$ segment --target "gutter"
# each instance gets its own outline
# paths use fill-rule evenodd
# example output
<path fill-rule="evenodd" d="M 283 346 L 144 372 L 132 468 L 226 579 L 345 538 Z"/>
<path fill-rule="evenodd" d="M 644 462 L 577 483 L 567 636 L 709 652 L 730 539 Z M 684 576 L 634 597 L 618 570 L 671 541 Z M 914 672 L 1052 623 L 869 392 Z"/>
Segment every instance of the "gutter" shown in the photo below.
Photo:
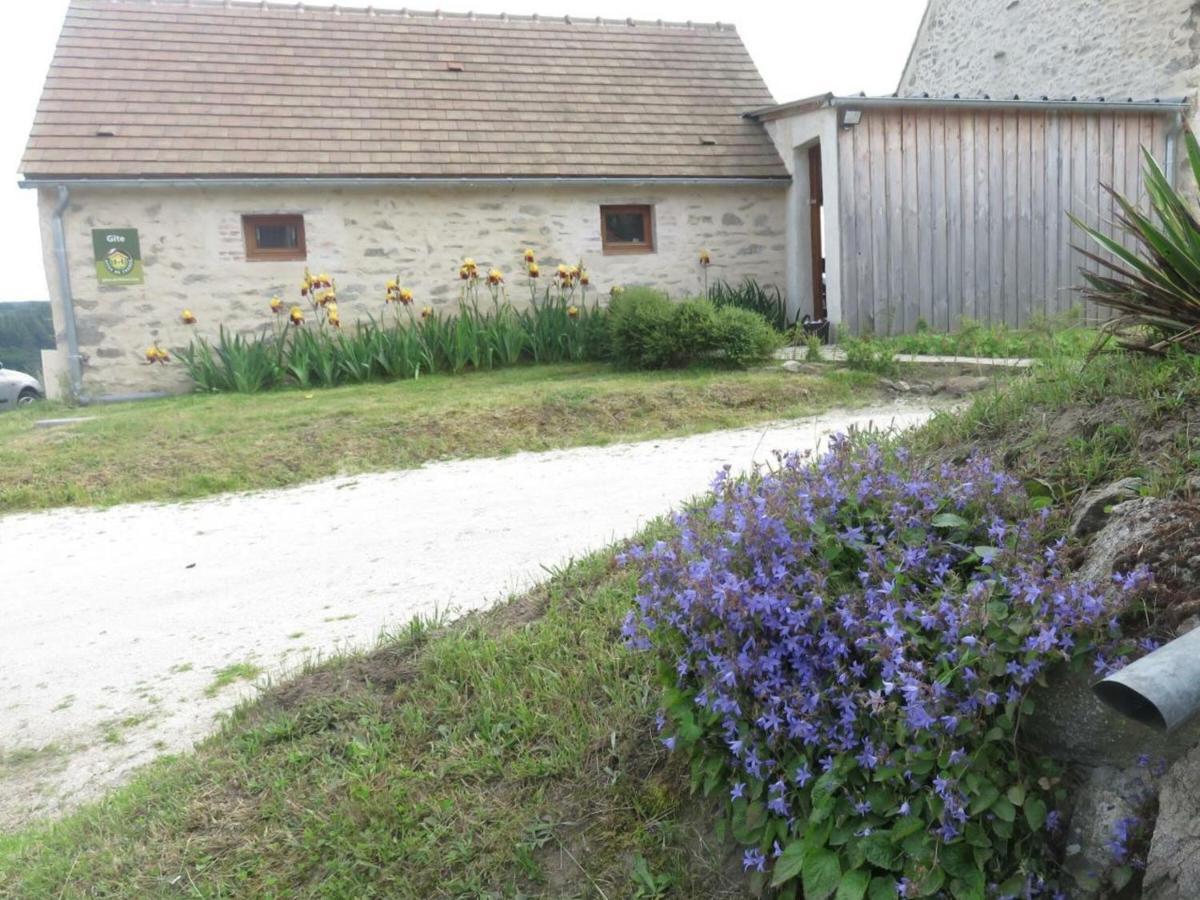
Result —
<path fill-rule="evenodd" d="M 67 344 L 67 354 L 70 398 L 76 402 L 83 403 L 82 366 L 77 333 L 75 309 L 70 279 L 64 220 L 64 214 L 70 202 L 70 191 L 66 184 L 58 183 L 57 188 L 58 202 L 54 209 L 51 221 L 54 251 L 58 273 L 61 304 L 62 302 L 64 332 Z"/>
<path fill-rule="evenodd" d="M 1186 98 L 1171 98 L 1140 100 L 1070 99 L 1001 97 L 965 98 L 961 97 L 893 96 L 876 97 L 858 96 L 835 96 L 827 94 L 754 110 L 741 114 L 746 118 L 757 121 L 769 120 L 791 114 L 824 108 L 883 109 L 991 110 L 1026 110 L 1048 112 L 1068 112 L 1138 113 L 1179 116 L 1189 107 Z"/>
<path fill-rule="evenodd" d="M 1167 132 L 1164 164 L 1168 182 L 1173 189 L 1177 186 L 1177 165 L 1178 141 L 1184 127 L 1182 112 L 1177 112 L 1173 120 L 1171 128 Z"/>
<path fill-rule="evenodd" d="M 489 186 L 535 187 L 688 186 L 760 186 L 787 185 L 791 183 L 790 175 L 754 177 L 654 177 L 650 178 L 626 177 L 424 177 L 367 176 L 225 177 L 88 177 L 84 176 L 47 178 L 29 177 L 19 182 L 18 187 L 28 189 L 55 186 L 102 188 L 152 188 L 157 187 L 180 188 L 295 188 L 300 187 L 345 188 L 453 186 L 466 188 Z"/>

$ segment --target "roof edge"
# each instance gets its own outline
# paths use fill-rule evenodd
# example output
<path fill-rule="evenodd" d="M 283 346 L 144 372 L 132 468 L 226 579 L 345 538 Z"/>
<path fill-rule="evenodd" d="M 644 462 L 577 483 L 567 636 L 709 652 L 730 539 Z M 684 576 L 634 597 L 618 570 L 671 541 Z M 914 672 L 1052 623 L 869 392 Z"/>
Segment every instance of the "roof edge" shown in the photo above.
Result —
<path fill-rule="evenodd" d="M 63 185 L 70 187 L 186 187 L 190 188 L 235 187 L 290 187 L 304 186 L 325 188 L 393 186 L 397 187 L 518 185 L 535 186 L 609 186 L 614 185 L 713 186 L 785 185 L 791 183 L 791 175 L 741 176 L 175 176 L 148 177 L 74 175 L 70 176 L 28 175 L 18 181 L 18 188 L 33 189 Z"/>
<path fill-rule="evenodd" d="M 975 98 L 963 97 L 899 96 L 893 95 L 874 97 L 863 95 L 840 96 L 828 93 L 753 110 L 742 114 L 744 118 L 763 121 L 826 107 L 864 109 L 908 108 L 988 110 L 993 109 L 1034 109 L 1048 111 L 1056 110 L 1080 112 L 1141 113 L 1175 115 L 1188 110 L 1191 101 L 1185 97 L 1151 98 L 1139 100 L 1131 98 L 1120 99 L 1075 97 L 1065 98 L 1023 98 L 1019 96 L 993 98 L 987 95 Z"/>
<path fill-rule="evenodd" d="M 278 2 L 274 0 L 107 0 L 112 6 L 149 7 L 160 8 L 181 7 L 202 10 L 237 9 L 270 13 L 291 13 L 298 16 L 307 14 L 420 19 L 559 24 L 628 27 L 651 27 L 680 30 L 699 30 L 738 33 L 733 23 L 653 20 L 607 18 L 600 16 L 549 16 L 538 14 L 525 14 L 460 12 L 367 6 L 345 6 L 335 3 L 330 5 L 301 2 Z M 69 10 L 88 8 L 77 0 L 71 0 Z"/>

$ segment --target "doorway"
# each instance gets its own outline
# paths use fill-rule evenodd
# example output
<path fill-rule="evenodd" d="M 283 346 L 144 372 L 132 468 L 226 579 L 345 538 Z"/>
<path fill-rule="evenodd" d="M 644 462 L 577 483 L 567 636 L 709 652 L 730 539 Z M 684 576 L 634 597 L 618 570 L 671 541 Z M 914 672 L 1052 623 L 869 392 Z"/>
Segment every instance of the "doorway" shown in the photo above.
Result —
<path fill-rule="evenodd" d="M 824 245 L 824 222 L 821 147 L 819 142 L 809 147 L 807 154 L 810 259 L 812 310 L 812 318 L 823 322 L 827 317 L 827 298 Z"/>

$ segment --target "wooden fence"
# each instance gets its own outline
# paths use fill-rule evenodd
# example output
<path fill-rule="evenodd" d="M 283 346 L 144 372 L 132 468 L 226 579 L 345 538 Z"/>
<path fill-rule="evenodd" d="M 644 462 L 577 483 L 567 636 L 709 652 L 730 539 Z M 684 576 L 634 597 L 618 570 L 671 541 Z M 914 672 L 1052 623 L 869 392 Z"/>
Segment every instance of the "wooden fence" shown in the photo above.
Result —
<path fill-rule="evenodd" d="M 1100 186 L 1107 183 L 1124 195 L 1144 201 L 1140 149 L 1143 145 L 1163 163 L 1171 118 L 1135 112 L 896 108 L 864 110 L 858 125 L 840 131 L 838 147 L 842 265 L 842 320 L 851 332 L 885 334 L 914 330 L 921 320 L 937 331 L 955 328 L 964 319 L 1020 327 L 1083 305 L 1077 291 L 1080 266 L 1087 262 L 1071 245 L 1086 246 L 1085 235 L 1068 220 L 1068 212 L 1114 236 L 1112 199 Z M 1104 314 L 1089 304 L 1083 311 L 1090 319 Z"/>

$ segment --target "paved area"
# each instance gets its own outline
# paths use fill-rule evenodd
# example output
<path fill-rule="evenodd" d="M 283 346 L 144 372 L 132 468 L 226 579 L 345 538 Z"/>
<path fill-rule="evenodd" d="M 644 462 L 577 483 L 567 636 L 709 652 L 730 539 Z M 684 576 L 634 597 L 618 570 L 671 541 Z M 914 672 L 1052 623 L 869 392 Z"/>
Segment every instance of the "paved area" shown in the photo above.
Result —
<path fill-rule="evenodd" d="M 1030 358 L 1008 357 L 992 357 L 908 354 L 896 354 L 894 358 L 897 362 L 936 365 L 958 365 L 980 369 L 991 368 L 1006 368 L 1023 369 L 1032 367 L 1036 361 Z M 784 348 L 776 353 L 777 358 L 785 359 L 806 360 L 807 348 L 801 346 Z M 827 361 L 844 361 L 846 357 L 845 350 L 835 345 L 821 348 L 822 358 Z"/>
<path fill-rule="evenodd" d="M 770 459 L 773 450 L 814 449 L 831 433 L 851 426 L 906 427 L 925 421 L 932 407 L 913 402 L 678 439 L 436 464 L 414 470 L 334 479 L 286 490 L 230 495 L 184 504 L 140 504 L 101 510 L 68 509 L 0 517 L 0 830 L 94 797 L 160 753 L 182 751 L 213 730 L 218 717 L 255 689 L 241 674 L 280 677 L 309 659 L 372 644 L 382 633 L 435 610 L 452 614 L 486 606 L 541 579 L 545 569 L 604 546 L 703 490 L 726 462 L 741 471 Z"/>

